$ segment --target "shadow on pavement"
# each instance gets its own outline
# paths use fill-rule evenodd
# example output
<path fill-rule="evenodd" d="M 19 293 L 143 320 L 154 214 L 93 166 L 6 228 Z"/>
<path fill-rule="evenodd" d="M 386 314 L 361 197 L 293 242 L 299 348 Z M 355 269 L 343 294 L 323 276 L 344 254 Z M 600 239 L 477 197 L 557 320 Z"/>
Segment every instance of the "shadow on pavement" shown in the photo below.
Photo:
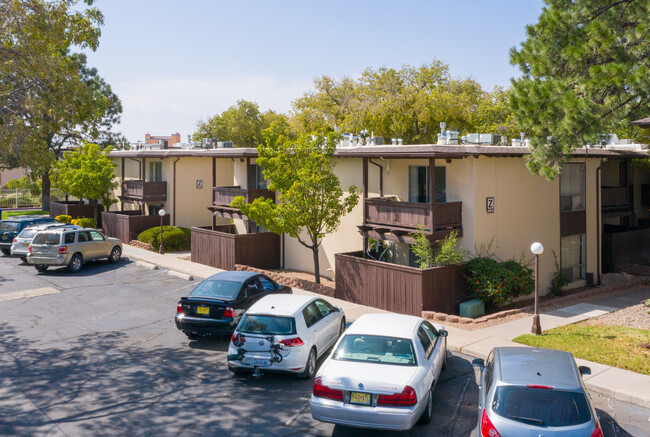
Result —
<path fill-rule="evenodd" d="M 68 272 L 66 266 L 51 266 L 46 272 L 38 272 L 37 275 L 55 275 L 58 277 L 82 277 L 89 276 L 114 270 L 124 267 L 132 263 L 134 261 L 122 259 L 120 261 L 114 264 L 106 260 L 98 260 L 85 262 L 79 272 L 75 273 Z M 21 263 L 21 265 L 30 265 L 25 263 Z"/>

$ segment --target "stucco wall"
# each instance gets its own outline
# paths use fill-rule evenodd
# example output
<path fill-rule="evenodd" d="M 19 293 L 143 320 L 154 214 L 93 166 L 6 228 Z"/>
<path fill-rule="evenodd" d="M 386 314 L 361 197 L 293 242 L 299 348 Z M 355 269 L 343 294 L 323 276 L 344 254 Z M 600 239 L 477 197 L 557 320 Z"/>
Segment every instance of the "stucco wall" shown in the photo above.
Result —
<path fill-rule="evenodd" d="M 22 168 L 16 168 L 14 169 L 5 169 L 0 172 L 0 186 L 3 187 L 11 180 L 20 179 L 26 175 L 27 175 L 27 171 Z"/>

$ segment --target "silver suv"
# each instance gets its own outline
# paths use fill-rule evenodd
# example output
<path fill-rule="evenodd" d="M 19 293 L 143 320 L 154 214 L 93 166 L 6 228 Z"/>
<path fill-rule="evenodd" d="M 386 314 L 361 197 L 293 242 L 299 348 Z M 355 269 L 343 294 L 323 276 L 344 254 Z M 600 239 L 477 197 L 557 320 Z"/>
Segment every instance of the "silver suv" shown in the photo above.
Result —
<path fill-rule="evenodd" d="M 75 225 L 60 223 L 49 223 L 47 224 L 33 225 L 25 228 L 14 238 L 11 247 L 11 256 L 19 256 L 23 262 L 27 262 L 28 248 L 34 237 L 38 232 L 55 228 L 66 228 L 71 230 L 83 228 Z"/>
<path fill-rule="evenodd" d="M 27 262 L 35 266 L 36 270 L 43 273 L 50 266 L 66 266 L 70 272 L 78 272 L 82 267 L 84 262 L 101 258 L 106 258 L 112 263 L 116 263 L 120 260 L 122 251 L 122 244 L 119 239 L 107 237 L 95 229 L 81 228 L 72 230 L 68 228 L 43 230 L 35 235 L 28 249 Z"/>
<path fill-rule="evenodd" d="M 521 347 L 501 347 L 493 349 L 485 362 L 481 359 L 474 359 L 473 364 L 481 369 L 479 392 L 477 436 L 530 436 L 603 437 L 602 429 L 583 382 L 582 375 L 590 373 L 590 368 L 582 366 L 578 368 L 571 353 L 549 349 Z"/>

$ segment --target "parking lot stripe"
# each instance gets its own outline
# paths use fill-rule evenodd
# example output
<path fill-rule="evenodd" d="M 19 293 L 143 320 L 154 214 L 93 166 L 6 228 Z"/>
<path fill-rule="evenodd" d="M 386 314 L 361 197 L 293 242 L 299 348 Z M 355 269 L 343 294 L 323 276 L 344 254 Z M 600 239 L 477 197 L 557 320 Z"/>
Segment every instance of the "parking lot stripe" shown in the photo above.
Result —
<path fill-rule="evenodd" d="M 12 292 L 0 295 L 0 302 L 29 298 L 53 294 L 57 294 L 61 293 L 60 290 L 55 289 L 51 287 L 42 288 Z"/>
<path fill-rule="evenodd" d="M 310 402 L 308 399 L 297 412 L 286 420 L 283 424 L 283 426 L 289 426 L 302 414 L 305 409 L 309 406 Z"/>

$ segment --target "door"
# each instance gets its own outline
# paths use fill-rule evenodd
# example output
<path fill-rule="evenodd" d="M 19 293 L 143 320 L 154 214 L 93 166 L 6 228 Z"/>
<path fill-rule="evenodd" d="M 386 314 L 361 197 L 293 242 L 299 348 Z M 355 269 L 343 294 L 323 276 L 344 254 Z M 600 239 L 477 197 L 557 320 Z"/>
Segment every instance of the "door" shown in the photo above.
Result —
<path fill-rule="evenodd" d="M 422 327 L 429 336 L 432 342 L 433 346 L 432 359 L 433 359 L 432 364 L 433 374 L 437 381 L 440 375 L 444 361 L 446 350 L 443 351 L 444 339 L 439 334 L 436 328 L 428 321 L 424 321 L 422 324 Z"/>
<path fill-rule="evenodd" d="M 326 334 L 327 344 L 325 347 L 328 348 L 335 342 L 338 336 L 339 328 L 339 321 L 338 314 L 335 310 L 335 308 L 325 301 L 321 299 L 317 299 L 314 303 L 317 307 L 322 316 L 321 323 Z"/>
<path fill-rule="evenodd" d="M 94 258 L 93 254 L 92 245 L 92 240 L 89 231 L 79 231 L 77 234 L 77 243 L 74 245 L 73 252 L 79 252 L 82 254 L 84 261 Z"/>
<path fill-rule="evenodd" d="M 246 298 L 245 303 L 245 308 L 247 309 L 260 299 L 264 295 L 262 286 L 256 276 L 248 280 L 245 284 L 244 289 Z"/>
<path fill-rule="evenodd" d="M 417 333 L 418 339 L 424 351 L 424 361 L 422 365 L 425 369 L 423 387 L 430 389 L 437 380 L 434 367 L 434 345 L 429 336 L 421 325 L 419 326 Z"/>
<path fill-rule="evenodd" d="M 304 320 L 310 335 L 313 340 L 313 345 L 317 346 L 317 352 L 319 357 L 327 348 L 328 340 L 326 329 L 323 329 L 324 323 L 322 323 L 322 315 L 315 303 L 316 302 L 311 302 L 308 306 L 304 308 L 302 312 L 303 314 Z"/>
<path fill-rule="evenodd" d="M 106 241 L 105 237 L 101 233 L 97 231 L 92 230 L 88 232 L 90 233 L 91 243 L 88 244 L 91 248 L 93 258 L 107 257 L 109 254 L 112 247 L 109 247 L 110 243 Z"/>

